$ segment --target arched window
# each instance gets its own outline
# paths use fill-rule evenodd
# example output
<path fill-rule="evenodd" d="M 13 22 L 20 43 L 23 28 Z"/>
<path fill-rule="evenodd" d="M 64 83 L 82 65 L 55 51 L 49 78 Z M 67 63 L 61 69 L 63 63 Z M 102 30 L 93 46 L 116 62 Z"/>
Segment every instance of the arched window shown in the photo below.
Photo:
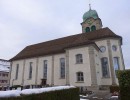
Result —
<path fill-rule="evenodd" d="M 30 62 L 29 71 L 29 79 L 32 79 L 32 75 L 33 67 L 33 62 Z"/>
<path fill-rule="evenodd" d="M 60 78 L 63 78 L 64 80 L 65 76 L 65 58 L 60 58 Z"/>
<path fill-rule="evenodd" d="M 94 24 L 91 28 L 91 32 L 92 31 L 96 30 L 96 26 Z"/>
<path fill-rule="evenodd" d="M 76 74 L 77 78 L 77 82 L 83 82 L 84 81 L 84 77 L 83 72 L 77 72 Z"/>
<path fill-rule="evenodd" d="M 16 67 L 15 79 L 17 80 L 18 78 L 19 68 L 19 64 L 17 64 Z"/>
<path fill-rule="evenodd" d="M 115 74 L 116 77 L 116 72 L 118 71 L 120 66 L 119 63 L 119 57 L 115 57 L 113 58 L 113 62 Z"/>
<path fill-rule="evenodd" d="M 46 79 L 47 79 L 47 60 L 44 60 L 43 63 L 43 78 Z"/>
<path fill-rule="evenodd" d="M 83 63 L 83 59 L 82 54 L 77 54 L 76 57 L 76 63 L 78 64 Z"/>
<path fill-rule="evenodd" d="M 90 28 L 88 27 L 86 27 L 86 32 L 90 32 Z"/>
<path fill-rule="evenodd" d="M 102 71 L 102 76 L 105 77 L 109 77 L 109 69 L 108 62 L 108 58 L 104 57 L 102 58 L 101 59 Z"/>

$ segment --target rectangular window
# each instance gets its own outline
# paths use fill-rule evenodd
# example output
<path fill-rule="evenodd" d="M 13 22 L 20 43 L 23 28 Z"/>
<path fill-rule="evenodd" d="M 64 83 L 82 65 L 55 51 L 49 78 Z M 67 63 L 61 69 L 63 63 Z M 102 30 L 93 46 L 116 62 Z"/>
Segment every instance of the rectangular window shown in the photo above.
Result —
<path fill-rule="evenodd" d="M 83 82 L 84 81 L 84 77 L 83 72 L 78 72 L 77 75 L 77 81 L 79 82 Z"/>
<path fill-rule="evenodd" d="M 76 63 L 79 64 L 83 63 L 83 61 L 82 54 L 77 54 L 76 57 Z"/>
<path fill-rule="evenodd" d="M 8 74 L 6 74 L 6 77 L 8 77 Z"/>
<path fill-rule="evenodd" d="M 5 77 L 5 74 L 3 72 L 2 76 Z"/>
<path fill-rule="evenodd" d="M 60 60 L 60 78 L 63 78 L 64 80 L 65 76 L 65 60 L 66 59 L 62 58 Z"/>
<path fill-rule="evenodd" d="M 17 81 L 18 77 L 19 67 L 19 64 L 16 65 L 16 71 L 15 78 Z"/>
<path fill-rule="evenodd" d="M 109 68 L 108 63 L 108 58 L 105 57 L 101 59 L 102 69 L 102 76 L 105 77 L 109 77 L 109 70 L 108 66 Z"/>
<path fill-rule="evenodd" d="M 43 69 L 43 78 L 46 79 L 47 79 L 47 60 L 44 60 L 43 63 L 44 63 L 43 66 L 44 64 Z"/>
<path fill-rule="evenodd" d="M 5 84 L 6 83 L 9 81 L 5 80 Z"/>
<path fill-rule="evenodd" d="M 32 79 L 32 68 L 33 62 L 30 62 L 29 69 L 29 79 Z"/>
<path fill-rule="evenodd" d="M 114 57 L 113 60 L 113 62 L 115 74 L 116 77 L 116 71 L 119 70 L 119 66 L 120 68 L 119 63 L 119 58 L 118 57 Z"/>

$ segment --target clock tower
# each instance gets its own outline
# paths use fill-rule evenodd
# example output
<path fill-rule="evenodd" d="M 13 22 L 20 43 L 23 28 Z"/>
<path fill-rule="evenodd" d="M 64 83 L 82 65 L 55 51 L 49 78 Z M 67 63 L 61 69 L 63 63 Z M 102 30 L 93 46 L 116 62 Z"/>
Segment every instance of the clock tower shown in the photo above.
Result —
<path fill-rule="evenodd" d="M 90 8 L 89 11 L 84 14 L 83 17 L 83 22 L 81 23 L 82 27 L 82 33 L 85 33 L 97 30 L 101 28 L 102 28 L 102 22 L 97 13 L 96 10 L 92 10 L 90 6 Z"/>

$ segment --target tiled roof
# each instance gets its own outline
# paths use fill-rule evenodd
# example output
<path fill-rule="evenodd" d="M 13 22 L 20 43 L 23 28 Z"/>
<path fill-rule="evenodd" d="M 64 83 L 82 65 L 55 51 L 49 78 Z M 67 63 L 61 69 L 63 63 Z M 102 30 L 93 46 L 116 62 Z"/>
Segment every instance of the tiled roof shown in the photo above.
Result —
<path fill-rule="evenodd" d="M 64 49 L 73 47 L 78 46 L 91 44 L 95 44 L 96 45 L 94 41 L 98 39 L 107 38 L 120 38 L 122 41 L 122 37 L 117 35 L 114 33 L 108 28 L 102 28 L 104 29 L 100 29 L 92 32 L 86 33 L 84 33 L 73 35 L 66 37 L 61 38 L 41 43 L 28 46 L 25 48 L 19 53 L 14 57 L 11 59 L 10 59 L 11 61 L 16 60 L 28 58 L 41 56 L 46 55 L 60 53 L 66 52 L 64 51 L 66 50 Z"/>

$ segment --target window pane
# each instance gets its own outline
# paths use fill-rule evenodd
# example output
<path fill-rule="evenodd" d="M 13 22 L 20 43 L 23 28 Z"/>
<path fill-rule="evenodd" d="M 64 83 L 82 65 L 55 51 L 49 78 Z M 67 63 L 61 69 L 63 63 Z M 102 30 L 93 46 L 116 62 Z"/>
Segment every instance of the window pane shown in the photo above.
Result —
<path fill-rule="evenodd" d="M 88 26 L 86 29 L 86 32 L 90 32 L 90 28 Z"/>
<path fill-rule="evenodd" d="M 108 59 L 106 58 L 102 58 L 101 61 L 102 67 L 102 71 L 103 77 L 109 77 L 109 72 L 108 63 Z"/>
<path fill-rule="evenodd" d="M 80 77 L 78 77 L 78 81 L 80 81 Z"/>
<path fill-rule="evenodd" d="M 47 60 L 44 60 L 43 73 L 43 78 L 47 79 Z"/>
<path fill-rule="evenodd" d="M 83 77 L 81 77 L 81 81 L 84 81 Z"/>
<path fill-rule="evenodd" d="M 60 60 L 60 78 L 65 78 L 65 60 L 66 59 L 62 58 Z"/>
<path fill-rule="evenodd" d="M 113 60 L 114 67 L 115 73 L 115 77 L 116 75 L 116 71 L 119 70 L 119 58 L 118 57 L 114 57 Z"/>
<path fill-rule="evenodd" d="M 119 69 L 119 61 L 118 57 L 114 57 L 113 61 L 114 65 L 114 69 L 117 70 Z"/>
<path fill-rule="evenodd" d="M 16 67 L 16 72 L 15 79 L 18 79 L 18 74 L 19 68 L 19 64 L 17 64 Z"/>
<path fill-rule="evenodd" d="M 96 30 L 96 26 L 92 26 L 91 28 L 91 32 L 92 31 Z"/>
<path fill-rule="evenodd" d="M 84 79 L 83 72 L 78 72 L 77 75 L 77 81 L 84 81 Z"/>
<path fill-rule="evenodd" d="M 82 54 L 77 54 L 76 57 L 76 63 L 83 63 L 83 61 Z"/>
<path fill-rule="evenodd" d="M 80 73 L 80 76 L 83 77 L 83 73 Z"/>
<path fill-rule="evenodd" d="M 29 73 L 29 79 L 33 78 L 32 77 L 32 64 L 34 63 L 30 62 Z"/>

